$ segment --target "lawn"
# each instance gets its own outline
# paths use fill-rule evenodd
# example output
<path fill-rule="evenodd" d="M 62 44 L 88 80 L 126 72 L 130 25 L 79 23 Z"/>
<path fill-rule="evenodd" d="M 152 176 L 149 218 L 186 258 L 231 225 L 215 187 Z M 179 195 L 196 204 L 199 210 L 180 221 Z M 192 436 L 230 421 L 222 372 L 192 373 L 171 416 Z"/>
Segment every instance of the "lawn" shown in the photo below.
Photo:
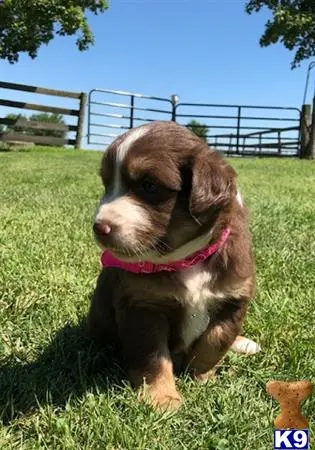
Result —
<path fill-rule="evenodd" d="M 307 379 L 315 381 L 315 164 L 309 161 L 266 159 L 234 159 L 230 162 L 239 172 L 239 186 L 251 210 L 251 221 L 257 265 L 257 294 L 251 306 L 245 328 L 246 335 L 258 341 L 262 347 L 262 352 L 250 358 L 229 353 L 217 378 L 204 385 L 197 385 L 185 376 L 178 380 L 178 386 L 185 399 L 184 405 L 177 413 L 155 413 L 147 406 L 139 403 L 126 382 L 118 361 L 111 349 L 99 349 L 90 344 L 85 337 L 85 319 L 91 294 L 98 274 L 98 251 L 91 236 L 91 220 L 102 188 L 98 176 L 100 153 L 67 150 L 0 153 L 0 283 L 0 450 L 8 449 L 171 450 L 183 449 L 252 450 L 272 450 L 272 420 L 279 411 L 279 405 L 265 393 L 265 383 L 271 379 Z M 315 394 L 303 406 L 304 415 L 315 420 Z M 311 438 L 314 442 L 315 421 L 311 427 Z"/>

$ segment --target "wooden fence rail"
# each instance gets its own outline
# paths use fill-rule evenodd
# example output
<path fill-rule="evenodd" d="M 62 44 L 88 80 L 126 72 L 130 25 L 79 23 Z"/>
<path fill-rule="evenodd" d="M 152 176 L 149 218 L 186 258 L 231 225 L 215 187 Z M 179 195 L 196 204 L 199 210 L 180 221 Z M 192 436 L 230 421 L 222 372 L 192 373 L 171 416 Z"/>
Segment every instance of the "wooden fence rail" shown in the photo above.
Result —
<path fill-rule="evenodd" d="M 74 145 L 75 148 L 80 148 L 82 139 L 87 95 L 82 92 L 78 92 L 62 91 L 34 86 L 0 81 L 0 89 L 16 90 L 38 94 L 74 99 L 78 100 L 78 107 L 77 109 L 52 106 L 40 104 L 9 100 L 0 98 L 0 106 L 50 113 L 62 114 L 64 116 L 78 117 L 76 125 L 34 121 L 30 121 L 19 117 L 15 119 L 0 116 L 0 124 L 12 127 L 22 129 L 26 132 L 0 132 L 0 141 L 7 142 L 13 141 L 30 142 L 35 144 L 52 145 Z M 44 131 L 69 132 L 75 132 L 75 139 L 71 139 L 60 137 L 37 134 L 36 133 Z M 26 134 L 28 129 L 36 134 Z"/>

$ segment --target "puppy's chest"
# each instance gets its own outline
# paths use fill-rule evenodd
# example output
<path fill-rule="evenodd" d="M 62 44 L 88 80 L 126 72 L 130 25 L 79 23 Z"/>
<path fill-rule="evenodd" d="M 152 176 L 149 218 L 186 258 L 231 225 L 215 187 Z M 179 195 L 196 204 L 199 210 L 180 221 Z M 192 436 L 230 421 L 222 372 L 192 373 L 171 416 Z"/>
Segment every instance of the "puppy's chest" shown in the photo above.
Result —
<path fill-rule="evenodd" d="M 211 318 L 211 310 L 215 302 L 215 297 L 216 297 L 211 288 L 211 273 L 203 268 L 202 265 L 197 265 L 183 271 L 181 275 L 181 280 L 185 289 L 185 294 L 183 299 L 181 299 L 184 309 L 184 316 L 181 328 L 181 337 L 185 351 L 186 351 L 199 336 L 206 330 Z"/>

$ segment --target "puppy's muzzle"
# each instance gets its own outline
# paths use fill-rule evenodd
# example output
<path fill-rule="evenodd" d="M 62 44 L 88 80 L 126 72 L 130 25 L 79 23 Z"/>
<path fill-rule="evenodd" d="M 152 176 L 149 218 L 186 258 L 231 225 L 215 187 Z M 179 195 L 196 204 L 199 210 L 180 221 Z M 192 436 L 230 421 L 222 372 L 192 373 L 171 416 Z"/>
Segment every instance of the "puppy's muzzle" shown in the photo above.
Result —
<path fill-rule="evenodd" d="M 110 235 L 112 231 L 112 227 L 108 224 L 100 221 L 98 221 L 94 223 L 93 228 L 93 232 L 98 236 L 106 236 Z"/>
<path fill-rule="evenodd" d="M 95 237 L 99 243 L 106 247 L 113 245 L 114 236 L 115 236 L 114 228 L 112 224 L 108 222 L 97 220 L 99 221 L 95 221 L 93 226 L 93 230 Z"/>

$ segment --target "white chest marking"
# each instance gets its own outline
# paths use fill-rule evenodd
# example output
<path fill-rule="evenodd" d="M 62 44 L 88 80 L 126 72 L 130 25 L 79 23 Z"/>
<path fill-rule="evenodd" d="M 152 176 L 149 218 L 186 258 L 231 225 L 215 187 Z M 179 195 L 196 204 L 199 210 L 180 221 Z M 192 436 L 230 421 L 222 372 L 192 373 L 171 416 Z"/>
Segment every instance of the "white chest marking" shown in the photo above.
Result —
<path fill-rule="evenodd" d="M 184 349 L 187 350 L 191 345 L 206 329 L 209 323 L 209 308 L 215 297 L 209 286 L 211 279 L 211 274 L 207 271 L 202 269 L 202 264 L 197 264 L 197 265 L 183 271 L 181 276 L 183 282 L 187 289 L 187 294 L 184 300 L 184 305 L 186 309 L 185 317 L 182 326 L 181 335 L 184 345 Z"/>

